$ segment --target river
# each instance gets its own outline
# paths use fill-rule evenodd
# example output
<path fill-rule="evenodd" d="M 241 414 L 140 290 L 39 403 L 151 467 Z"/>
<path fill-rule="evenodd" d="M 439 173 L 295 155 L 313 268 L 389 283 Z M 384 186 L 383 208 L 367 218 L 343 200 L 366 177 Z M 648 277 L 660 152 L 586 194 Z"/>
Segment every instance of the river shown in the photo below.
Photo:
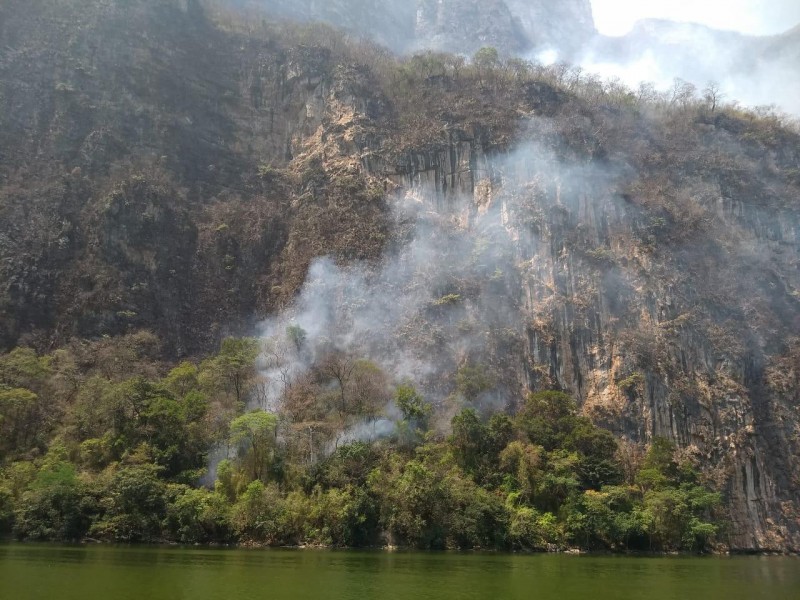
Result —
<path fill-rule="evenodd" d="M 709 600 L 800 599 L 800 559 L 791 557 L 683 557 L 641 558 L 601 556 L 527 555 L 291 550 L 232 550 L 134 547 L 20 545 L 0 545 L 0 600 L 256 600 L 356 600 L 545 599 L 574 600 Z"/>

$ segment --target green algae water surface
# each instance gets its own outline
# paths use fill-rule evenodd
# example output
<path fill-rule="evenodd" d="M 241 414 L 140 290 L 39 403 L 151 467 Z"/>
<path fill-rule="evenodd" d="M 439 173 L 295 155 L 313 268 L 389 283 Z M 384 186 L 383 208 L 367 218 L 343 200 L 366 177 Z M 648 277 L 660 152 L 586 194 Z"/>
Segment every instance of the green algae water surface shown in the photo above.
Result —
<path fill-rule="evenodd" d="M 290 550 L 230 550 L 165 548 L 71 547 L 0 544 L 0 600 L 210 600 L 259 599 L 278 600 L 449 599 L 670 600 L 800 599 L 800 559 L 789 557 L 634 558 L 601 556 L 518 555 Z"/>

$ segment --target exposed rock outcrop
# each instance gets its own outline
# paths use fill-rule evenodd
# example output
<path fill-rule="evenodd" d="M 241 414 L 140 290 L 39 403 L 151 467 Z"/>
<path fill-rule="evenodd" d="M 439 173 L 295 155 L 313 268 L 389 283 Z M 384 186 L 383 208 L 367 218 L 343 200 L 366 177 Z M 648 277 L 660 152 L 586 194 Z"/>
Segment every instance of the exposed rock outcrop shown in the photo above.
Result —
<path fill-rule="evenodd" d="M 800 326 L 796 291 L 800 284 L 790 265 L 800 260 L 797 232 L 800 228 L 796 209 L 769 212 L 726 197 L 720 189 L 703 202 L 720 236 L 734 235 L 740 241 L 713 249 L 688 240 L 671 254 L 644 249 L 640 242 L 647 225 L 634 200 L 618 196 L 619 181 L 576 175 L 572 181 L 532 167 L 526 153 L 516 156 L 516 164 L 485 151 L 479 137 L 468 135 L 454 138 L 435 151 L 411 155 L 398 166 L 394 178 L 408 188 L 437 189 L 437 194 L 427 196 L 434 206 L 447 204 L 447 195 L 470 193 L 477 211 L 488 203 L 502 203 L 510 237 L 518 240 L 522 300 L 520 318 L 527 349 L 524 376 L 528 386 L 565 388 L 580 398 L 585 412 L 619 435 L 635 442 L 649 442 L 656 436 L 668 437 L 694 455 L 711 479 L 726 491 L 730 515 L 729 545 L 738 550 L 786 550 L 800 547 L 798 512 L 798 407 L 794 382 L 800 369 L 796 344 L 785 346 L 786 334 Z M 535 232 L 521 235 L 523 199 L 532 200 L 537 215 Z M 738 299 L 721 307 L 717 294 Z M 728 261 L 736 255 L 736 268 Z"/>
<path fill-rule="evenodd" d="M 377 0 L 329 0 L 323 3 L 312 0 L 246 0 L 240 3 L 255 9 L 296 19 L 326 22 L 369 37 L 399 52 L 433 49 L 470 55 L 483 46 L 492 46 L 507 54 L 523 54 L 538 48 L 556 47 L 566 57 L 589 40 L 595 32 L 590 0 L 571 0 L 558 2 L 507 0 L 417 0 L 413 2 L 388 2 Z"/>

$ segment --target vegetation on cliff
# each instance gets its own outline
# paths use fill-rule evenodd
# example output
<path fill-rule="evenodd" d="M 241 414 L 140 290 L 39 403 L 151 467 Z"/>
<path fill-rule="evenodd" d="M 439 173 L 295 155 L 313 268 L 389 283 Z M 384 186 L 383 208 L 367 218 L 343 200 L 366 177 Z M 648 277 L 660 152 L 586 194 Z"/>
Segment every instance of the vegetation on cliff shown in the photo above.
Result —
<path fill-rule="evenodd" d="M 391 384 L 388 376 L 366 360 L 355 361 L 347 381 L 337 379 L 329 361 L 315 368 L 314 382 L 304 392 L 315 405 L 317 422 L 308 426 L 305 403 L 287 403 L 280 412 L 246 411 L 244 399 L 253 397 L 264 383 L 254 365 L 259 348 L 254 340 L 226 339 L 219 353 L 200 363 L 184 362 L 167 371 L 152 358 L 157 343 L 150 334 L 143 333 L 100 342 L 76 344 L 42 357 L 23 347 L 0 357 L 0 465 L 0 530 L 26 540 L 74 541 L 88 538 L 120 542 L 237 543 L 296 545 L 374 546 L 388 544 L 422 548 L 466 548 L 540 550 L 574 547 L 613 550 L 707 550 L 719 531 L 714 515 L 721 498 L 702 483 L 696 463 L 661 438 L 649 450 L 619 445 L 612 435 L 578 414 L 574 400 L 559 391 L 530 394 L 514 418 L 502 413 L 484 414 L 464 403 L 452 420 L 452 432 L 446 435 L 429 428 L 431 407 L 408 383 Z M 370 441 L 370 430 L 388 409 L 398 411 L 383 439 Z M 216 455 L 215 479 L 200 487 L 211 454 Z M 364 440 L 348 439 L 347 432 L 362 423 Z M 369 401 L 392 394 L 396 400 L 385 407 Z"/>
<path fill-rule="evenodd" d="M 634 90 L 560 64 L 544 66 L 483 49 L 472 58 L 429 52 L 403 58 L 324 26 L 246 20 L 213 4 L 188 1 L 11 0 L 0 5 L 0 70 L 0 345 L 5 351 L 0 392 L 0 520 L 20 537 L 205 540 L 525 548 L 564 546 L 671 549 L 704 547 L 728 515 L 733 547 L 749 549 L 800 548 L 800 418 L 797 412 L 798 261 L 800 136 L 793 122 L 769 108 L 746 110 L 722 100 L 713 84 L 702 92 L 681 81 L 662 93 L 645 84 Z M 252 335 L 258 322 L 297 301 L 312 266 L 374 272 L 427 227 L 440 261 L 418 258 L 408 286 L 419 300 L 396 336 L 380 324 L 408 291 L 396 287 L 350 302 L 349 314 L 370 313 L 373 328 L 350 333 L 348 345 L 326 348 L 321 333 L 294 329 L 277 354 L 271 346 L 260 360 L 271 381 L 253 386 L 252 343 L 229 341 L 207 362 L 227 335 Z M 284 357 L 314 342 L 313 364 L 297 378 L 281 371 Z M 214 466 L 228 447 L 237 455 L 208 475 L 213 492 L 195 485 L 209 462 Z M 527 397 L 524 391 L 568 390 L 575 403 L 553 395 Z M 403 202 L 421 207 L 417 221 L 395 208 Z M 386 368 L 385 357 L 414 358 L 396 369 Z M 387 436 L 374 444 L 357 443 L 372 430 Z M 245 406 L 266 408 L 272 416 L 249 416 Z M 362 347 L 380 338 L 381 356 Z"/>
<path fill-rule="evenodd" d="M 679 253 L 673 244 L 704 244 L 703 260 L 740 250 L 729 242 L 730 228 L 715 221 L 709 186 L 718 186 L 729 201 L 776 212 L 796 208 L 798 134 L 774 111 L 751 112 L 721 103 L 712 86 L 703 93 L 682 82 L 663 94 L 646 85 L 635 91 L 562 64 L 543 66 L 482 49 L 472 62 L 460 56 L 429 52 L 403 58 L 324 26 L 245 21 L 221 8 L 183 10 L 177 0 L 120 3 L 52 1 L 37 3 L 12 2 L 4 5 L 0 42 L 16 51 L 0 55 L 0 124 L 5 134 L 0 140 L 0 308 L 0 344 L 7 349 L 19 343 L 49 349 L 75 336 L 117 335 L 144 327 L 157 332 L 174 354 L 187 355 L 212 349 L 224 332 L 249 333 L 252 320 L 286 304 L 297 293 L 315 256 L 330 256 L 339 261 L 378 258 L 403 232 L 390 228 L 388 195 L 401 177 L 416 177 L 420 159 L 467 138 L 485 153 L 504 153 L 534 137 L 564 161 L 631 173 L 619 190 L 631 217 L 635 244 L 669 270 L 690 269 L 694 282 L 702 282 L 701 270 L 726 266 L 700 264 L 694 252 Z M 732 295 L 754 295 L 755 289 L 707 291 L 726 305 Z M 610 248 L 587 247 L 580 252 L 606 252 L 601 265 L 621 267 Z M 531 226 L 541 229 L 550 215 L 530 215 Z M 474 192 L 470 181 L 446 193 Z M 747 266 L 731 259 L 731 270 Z M 53 56 L 69 57 L 57 65 Z"/>

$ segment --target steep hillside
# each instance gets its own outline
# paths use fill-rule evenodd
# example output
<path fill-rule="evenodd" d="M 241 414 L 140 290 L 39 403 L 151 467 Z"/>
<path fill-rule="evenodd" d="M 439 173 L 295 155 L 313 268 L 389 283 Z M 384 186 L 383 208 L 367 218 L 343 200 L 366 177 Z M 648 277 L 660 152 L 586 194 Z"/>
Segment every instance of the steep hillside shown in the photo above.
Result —
<path fill-rule="evenodd" d="M 173 2 L 151 3 L 45 2 L 32 6 L 22 3 L 8 4 L 1 43 L 10 50 L 2 58 L 3 235 L 4 320 L 0 336 L 6 345 L 22 334 L 46 330 L 59 336 L 114 334 L 145 325 L 165 331 L 178 352 L 195 351 L 218 337 L 220 330 L 269 307 L 272 286 L 267 279 L 289 236 L 290 194 L 312 192 L 323 206 L 339 188 L 326 186 L 328 176 L 309 162 L 298 161 L 297 179 L 269 172 L 270 163 L 285 164 L 302 140 L 316 131 L 321 114 L 314 114 L 312 106 L 337 65 L 328 49 L 305 46 L 289 47 L 240 39 L 210 25 L 192 2 L 188 10 Z M 347 251 L 358 257 L 375 256 L 382 244 L 375 238 Z M 308 244 L 339 243 L 336 223 Z M 348 194 L 340 210 L 359 199 Z M 380 211 L 377 207 L 373 226 L 380 230 Z"/>
<path fill-rule="evenodd" d="M 389 47 L 396 52 L 405 53 L 426 49 L 471 54 L 483 46 L 493 46 L 508 54 L 520 54 L 543 48 L 557 48 L 566 56 L 577 50 L 595 34 L 590 0 L 547 1 L 489 0 L 478 2 L 471 0 L 418 0 L 410 2 L 388 2 L 377 0 L 335 0 L 324 2 L 309 0 L 238 0 L 227 4 L 251 9 L 254 15 L 279 15 L 303 21 L 321 21 L 369 38 Z"/>
<path fill-rule="evenodd" d="M 691 89 L 638 94 L 558 66 L 547 68 L 485 54 L 470 65 L 457 56 L 429 53 L 401 60 L 366 42 L 354 42 L 326 27 L 238 21 L 224 11 L 180 1 L 13 0 L 0 6 L 0 213 L 0 345 L 52 349 L 77 338 L 102 339 L 147 328 L 163 339 L 168 360 L 208 352 L 226 333 L 271 335 L 300 324 L 310 351 L 293 368 L 311 368 L 325 347 L 374 360 L 395 378 L 409 378 L 434 402 L 441 425 L 462 405 L 516 411 L 527 390 L 566 390 L 586 415 L 636 449 L 661 437 L 673 440 L 724 496 L 730 525 L 723 541 L 736 550 L 800 549 L 800 419 L 798 397 L 800 310 L 800 134 L 769 112 L 757 115 L 695 97 Z"/>
<path fill-rule="evenodd" d="M 226 0 L 223 5 L 237 9 L 248 8 L 251 22 L 278 17 L 307 22 L 318 21 L 342 28 L 356 36 L 368 38 L 403 55 L 424 50 L 452 52 L 470 56 L 483 46 L 495 47 L 505 56 L 542 56 L 583 65 L 588 71 L 601 73 L 604 77 L 618 77 L 633 88 L 643 81 L 653 82 L 661 89 L 669 88 L 676 76 L 702 88 L 715 81 L 722 93 L 749 106 L 774 104 L 796 115 L 800 113 L 796 66 L 800 46 L 796 29 L 782 35 L 758 37 L 720 30 L 697 24 L 651 19 L 638 22 L 631 32 L 621 37 L 601 36 L 595 28 L 590 0 L 574 0 L 554 2 L 521 0 L 420 0 L 413 2 L 362 0 L 336 0 L 327 2 L 268 0 Z"/>

